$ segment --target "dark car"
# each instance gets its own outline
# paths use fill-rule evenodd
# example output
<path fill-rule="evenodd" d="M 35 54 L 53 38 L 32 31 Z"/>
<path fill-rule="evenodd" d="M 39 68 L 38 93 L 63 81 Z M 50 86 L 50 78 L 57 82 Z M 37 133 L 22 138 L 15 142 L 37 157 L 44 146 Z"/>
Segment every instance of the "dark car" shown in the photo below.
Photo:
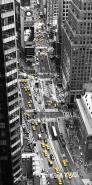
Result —
<path fill-rule="evenodd" d="M 50 154 L 50 159 L 53 160 L 54 160 L 54 158 L 53 154 Z"/>
<path fill-rule="evenodd" d="M 47 139 L 45 137 L 44 142 L 45 143 L 47 143 Z"/>
<path fill-rule="evenodd" d="M 41 133 L 44 133 L 44 131 L 41 127 L 40 129 Z"/>

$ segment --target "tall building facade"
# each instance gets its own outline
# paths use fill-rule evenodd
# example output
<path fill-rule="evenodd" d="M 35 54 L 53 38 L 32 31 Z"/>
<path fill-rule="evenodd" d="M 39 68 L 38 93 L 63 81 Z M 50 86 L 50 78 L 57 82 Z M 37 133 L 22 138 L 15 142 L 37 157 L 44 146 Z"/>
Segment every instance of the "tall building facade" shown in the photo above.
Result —
<path fill-rule="evenodd" d="M 68 11 L 71 0 L 58 0 L 58 38 L 60 39 L 61 37 L 61 26 L 64 22 L 66 18 L 67 20 L 68 15 Z M 60 40 L 60 41 L 61 41 L 62 40 Z"/>
<path fill-rule="evenodd" d="M 63 88 L 67 91 L 66 96 L 68 101 L 73 102 L 74 97 L 78 95 L 82 94 L 83 88 L 83 84 L 86 83 L 90 83 L 91 79 L 92 69 L 92 1 L 88 0 L 83 0 L 85 1 L 79 0 L 72 0 L 68 12 L 68 18 L 66 19 L 64 24 L 62 24 L 62 57 L 61 64 L 62 82 Z"/>
<path fill-rule="evenodd" d="M 62 19 L 63 24 L 66 18 L 67 20 L 68 15 L 68 11 L 71 0 L 60 0 L 61 2 L 61 7 L 62 5 L 61 9 L 61 13 L 62 17 L 61 15 Z"/>
<path fill-rule="evenodd" d="M 18 62 L 20 62 L 21 56 L 21 27 L 20 14 L 20 0 L 15 0 L 15 13 L 16 27 L 16 36 L 17 48 L 17 52 Z"/>
<path fill-rule="evenodd" d="M 58 15 L 58 0 L 54 0 L 53 9 L 53 26 L 56 26 L 57 25 Z"/>
<path fill-rule="evenodd" d="M 7 185 L 5 184 L 13 185 L 19 182 L 22 174 L 21 165 L 21 153 L 20 132 L 20 121 L 19 112 L 20 110 L 18 100 L 18 94 L 17 63 L 17 51 L 16 34 L 15 5 L 17 1 L 19 4 L 19 0 L 0 0 L 0 185 Z"/>
<path fill-rule="evenodd" d="M 56 24 L 57 24 L 58 12 L 58 0 L 47 0 L 47 6 L 46 4 L 47 8 L 47 24 L 50 24 L 52 26 Z"/>

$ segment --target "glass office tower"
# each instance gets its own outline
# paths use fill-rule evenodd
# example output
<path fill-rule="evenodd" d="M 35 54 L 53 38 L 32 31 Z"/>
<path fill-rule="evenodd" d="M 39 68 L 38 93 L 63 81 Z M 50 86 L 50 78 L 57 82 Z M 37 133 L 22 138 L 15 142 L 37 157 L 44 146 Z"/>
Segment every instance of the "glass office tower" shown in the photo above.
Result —
<path fill-rule="evenodd" d="M 92 68 L 92 1 L 88 0 L 72 0 L 68 12 L 68 17 L 64 22 L 64 24 L 62 24 L 62 62 L 61 60 L 62 80 L 63 88 L 67 91 L 66 95 L 68 95 L 67 98 L 72 104 L 73 101 L 75 96 L 78 96 L 82 94 L 83 92 L 83 87 L 84 83 L 89 83 L 91 82 Z"/>

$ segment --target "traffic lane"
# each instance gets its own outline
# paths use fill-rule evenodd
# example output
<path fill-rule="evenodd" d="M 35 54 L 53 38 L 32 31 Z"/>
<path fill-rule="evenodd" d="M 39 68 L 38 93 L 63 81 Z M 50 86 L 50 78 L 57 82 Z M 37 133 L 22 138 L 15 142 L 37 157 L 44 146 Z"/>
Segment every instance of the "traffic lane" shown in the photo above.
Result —
<path fill-rule="evenodd" d="M 44 153 L 44 149 L 41 147 L 41 143 L 42 141 L 41 140 L 37 140 L 36 142 L 37 146 L 37 152 L 38 154 L 41 158 L 45 171 L 46 174 L 50 174 L 53 173 L 53 168 L 51 167 L 49 167 L 48 161 L 50 157 L 49 156 L 50 151 L 48 151 L 48 157 L 45 157 L 43 151 Z"/>
<path fill-rule="evenodd" d="M 38 112 L 37 117 L 37 118 L 41 117 L 39 118 L 44 118 L 49 121 L 49 119 L 54 119 L 58 117 L 61 117 L 62 116 L 61 112 L 54 112 L 54 110 L 51 112 L 46 112 L 46 108 L 44 112 L 39 111 L 41 112 Z"/>
<path fill-rule="evenodd" d="M 52 74 L 48 73 L 40 73 L 39 71 L 39 77 L 43 80 L 48 79 L 46 78 L 50 79 L 52 76 Z"/>
<path fill-rule="evenodd" d="M 54 105 L 51 104 L 52 99 L 51 101 L 49 91 L 48 89 L 48 91 L 46 89 L 47 96 L 45 94 L 43 98 L 44 98 L 45 110 L 48 109 L 54 110 L 52 111 L 53 113 L 55 109 L 56 110 L 58 111 L 59 110 L 55 108 Z M 49 97 L 47 97 L 48 95 Z"/>
<path fill-rule="evenodd" d="M 46 64 L 47 63 L 49 69 L 48 58 L 48 57 L 44 55 L 40 55 L 40 59 L 43 63 L 43 60 Z M 47 53 L 47 51 L 43 51 L 46 53 Z"/>
<path fill-rule="evenodd" d="M 22 88 L 22 86 L 20 85 L 22 96 L 23 97 L 24 103 L 25 104 L 25 107 L 26 109 L 29 109 L 28 103 L 30 101 L 31 103 L 30 103 L 31 104 L 31 109 L 34 109 L 34 104 L 33 104 L 32 96 L 29 96 L 29 94 L 31 95 L 31 91 L 28 92 L 25 92 L 25 90 Z M 24 86 L 24 88 L 28 88 L 29 89 L 29 86 L 27 84 Z M 28 93 L 30 93 L 28 94 Z"/>
<path fill-rule="evenodd" d="M 37 140 L 36 144 L 37 146 L 37 150 L 36 151 L 37 153 L 40 157 L 42 164 L 43 164 L 42 167 L 45 171 L 46 175 L 48 171 L 48 164 L 47 157 L 44 157 L 43 151 L 45 150 L 43 149 L 42 149 L 41 145 L 41 141 Z"/>
<path fill-rule="evenodd" d="M 43 56 L 45 57 L 40 57 L 40 61 L 39 66 L 40 64 L 39 68 L 40 66 L 40 73 L 50 73 L 50 68 L 48 63 L 47 56 Z"/>
<path fill-rule="evenodd" d="M 34 109 L 34 105 L 33 102 L 32 97 L 29 97 L 22 89 L 22 95 L 24 102 L 25 108 L 26 110 L 30 109 L 28 110 L 32 109 L 33 110 Z M 31 107 L 30 108 L 28 102 L 30 102 Z"/>
<path fill-rule="evenodd" d="M 41 46 L 41 47 L 46 47 L 47 43 L 43 41 L 43 44 L 41 40 L 41 43 L 37 42 L 37 44 L 35 44 L 36 45 L 36 47 L 40 47 Z M 42 45 L 41 45 L 42 44 Z"/>
<path fill-rule="evenodd" d="M 31 88 L 33 99 L 34 97 L 35 105 L 37 105 L 39 108 L 40 110 L 40 106 L 42 110 L 44 108 L 44 104 L 41 91 L 40 87 L 40 83 L 36 82 L 39 86 L 38 88 L 34 86 L 35 87 Z M 30 83 L 30 85 L 31 85 L 31 84 Z"/>
<path fill-rule="evenodd" d="M 45 46 L 46 47 L 47 42 L 48 41 L 44 40 L 44 38 L 42 39 L 37 39 L 35 40 L 36 46 L 37 48 L 39 46 L 44 47 Z"/>
<path fill-rule="evenodd" d="M 48 157 L 44 157 L 43 151 L 45 150 L 41 147 L 41 143 L 43 139 L 43 143 L 45 138 L 46 140 L 46 137 L 45 132 L 43 137 L 43 133 L 40 132 L 40 125 L 37 126 L 38 129 L 36 129 L 36 132 L 33 132 L 33 135 L 36 141 L 39 151 L 37 152 L 41 155 L 39 156 L 42 157 L 44 161 L 43 160 L 45 169 L 46 170 L 48 174 L 52 174 L 55 173 L 54 167 L 57 166 L 55 161 L 53 161 L 53 166 L 51 167 L 49 166 L 48 161 L 49 159 L 50 161 L 50 154 L 52 153 L 50 148 L 48 151 Z M 40 140 L 36 139 L 38 138 L 38 134 L 41 134 L 42 136 L 42 140 Z M 37 138 L 36 137 L 37 135 Z"/>
<path fill-rule="evenodd" d="M 36 128 L 36 132 L 34 132 L 34 138 L 35 136 L 36 140 L 39 140 L 38 136 L 40 133 L 43 140 L 46 138 L 45 134 L 44 129 L 41 125 L 41 122 Z"/>
<path fill-rule="evenodd" d="M 39 139 L 39 134 L 41 134 L 42 139 L 40 140 L 44 139 L 42 140 L 47 139 L 47 134 L 46 136 L 45 131 L 42 123 L 40 123 L 40 125 L 39 123 L 37 127 L 36 125 L 36 130 L 34 131 L 32 130 L 33 134 L 34 137 L 36 141 L 41 139 Z M 31 129 L 32 129 L 32 125 L 31 124 Z"/>
<path fill-rule="evenodd" d="M 40 153 L 42 154 L 41 157 L 43 158 L 44 168 L 47 175 L 50 174 L 51 174 L 55 173 L 54 168 L 56 166 L 56 162 L 54 160 L 53 162 L 53 166 L 49 166 L 48 161 L 49 159 L 50 161 L 50 158 L 51 150 L 48 151 L 48 157 L 45 157 L 43 153 L 44 151 L 43 147 L 42 149 L 40 144 L 39 148 L 41 148 Z"/>
<path fill-rule="evenodd" d="M 58 185 L 58 179 L 54 177 L 50 177 L 49 175 L 48 179 L 48 183 L 49 181 L 50 185 Z M 71 185 L 69 182 L 62 180 L 63 184 L 62 182 L 62 185 Z M 75 185 L 74 183 L 73 185 Z"/>
<path fill-rule="evenodd" d="M 54 85 L 52 79 L 47 79 L 43 81 L 42 82 L 42 87 L 44 91 L 45 96 L 47 97 L 47 101 L 53 102 L 50 104 L 57 104 L 56 93 Z"/>
<path fill-rule="evenodd" d="M 48 181 L 50 184 L 51 185 L 58 185 L 58 179 L 57 178 L 49 177 L 48 176 Z M 71 185 L 71 183 L 67 181 L 62 180 L 63 184 L 64 185 Z M 74 183 L 73 185 L 75 185 Z"/>
<path fill-rule="evenodd" d="M 36 126 L 36 130 L 33 131 L 32 126 L 31 127 L 33 134 L 34 139 L 35 137 L 35 141 L 39 140 L 38 139 L 38 128 Z"/>

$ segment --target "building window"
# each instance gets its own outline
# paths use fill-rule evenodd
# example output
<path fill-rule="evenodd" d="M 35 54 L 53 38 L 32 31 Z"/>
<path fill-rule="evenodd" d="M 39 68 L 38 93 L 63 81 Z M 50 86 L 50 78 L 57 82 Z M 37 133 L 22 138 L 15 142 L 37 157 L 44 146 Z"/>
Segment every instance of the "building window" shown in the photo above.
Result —
<path fill-rule="evenodd" d="M 16 63 L 12 63 L 14 64 L 9 65 L 6 69 L 7 72 L 12 71 L 10 70 L 16 69 Z"/>
<path fill-rule="evenodd" d="M 17 79 L 17 73 L 15 73 L 11 75 L 11 71 L 10 73 L 10 75 L 11 76 L 7 77 L 7 83 L 11 82 L 13 80 Z"/>
<path fill-rule="evenodd" d="M 15 47 L 15 40 L 5 43 L 4 44 L 4 50 L 7 50 L 13 48 L 11 47 Z"/>
<path fill-rule="evenodd" d="M 5 55 L 5 61 L 9 61 L 15 59 L 16 57 L 16 52 L 12 52 L 12 53 Z"/>
<path fill-rule="evenodd" d="M 15 35 L 15 31 L 13 27 L 12 29 L 11 29 L 4 31 L 3 32 L 3 37 L 4 39 L 10 37 L 10 36 L 14 36 Z"/>
<path fill-rule="evenodd" d="M 14 16 L 9 16 L 11 17 L 7 17 L 3 19 L 2 20 L 2 26 L 6 26 L 10 24 L 14 23 Z"/>
<path fill-rule="evenodd" d="M 1 6 L 1 12 L 4 13 L 8 12 L 13 10 L 13 3 L 8 3 Z"/>

